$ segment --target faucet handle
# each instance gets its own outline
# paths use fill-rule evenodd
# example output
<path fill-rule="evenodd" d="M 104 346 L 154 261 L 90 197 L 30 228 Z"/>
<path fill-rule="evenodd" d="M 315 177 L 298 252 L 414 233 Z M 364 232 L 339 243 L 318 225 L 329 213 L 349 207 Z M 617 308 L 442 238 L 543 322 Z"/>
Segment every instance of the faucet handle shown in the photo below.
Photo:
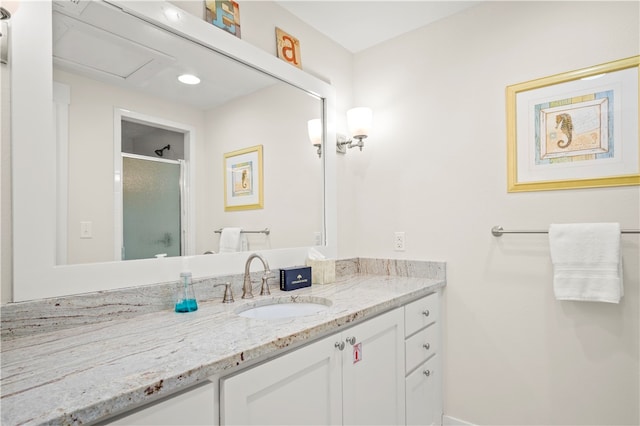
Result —
<path fill-rule="evenodd" d="M 230 282 L 226 282 L 226 283 L 214 285 L 214 288 L 217 287 L 224 285 L 225 289 L 222 303 L 233 303 L 234 299 L 231 287 L 231 283 Z"/>
<path fill-rule="evenodd" d="M 274 278 L 275 276 L 268 271 L 265 271 L 265 272 L 262 277 L 262 281 L 260 295 L 271 295 L 269 287 L 268 279 L 270 278 Z"/>

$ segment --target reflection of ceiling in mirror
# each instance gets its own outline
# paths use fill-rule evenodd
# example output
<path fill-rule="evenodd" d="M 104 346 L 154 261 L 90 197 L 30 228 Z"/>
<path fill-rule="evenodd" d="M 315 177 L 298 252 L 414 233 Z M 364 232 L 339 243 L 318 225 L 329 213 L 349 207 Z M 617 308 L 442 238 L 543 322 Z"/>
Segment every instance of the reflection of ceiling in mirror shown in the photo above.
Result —
<path fill-rule="evenodd" d="M 251 93 L 278 82 L 273 78 L 218 54 L 211 54 L 211 50 L 156 27 L 103 2 L 90 2 L 79 14 L 73 10 L 68 10 L 54 2 L 53 44 L 54 64 L 62 69 L 83 74 L 102 81 L 162 97 L 172 101 L 190 105 L 202 109 L 209 109 L 223 104 L 234 98 Z M 198 86 L 188 86 L 178 82 L 177 77 L 185 73 L 197 75 L 202 80 Z"/>

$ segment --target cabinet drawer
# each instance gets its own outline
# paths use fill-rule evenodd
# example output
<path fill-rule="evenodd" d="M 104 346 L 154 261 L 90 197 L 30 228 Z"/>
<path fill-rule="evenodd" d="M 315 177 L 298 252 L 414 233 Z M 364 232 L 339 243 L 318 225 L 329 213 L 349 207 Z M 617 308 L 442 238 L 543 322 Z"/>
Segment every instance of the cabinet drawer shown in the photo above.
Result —
<path fill-rule="evenodd" d="M 406 362 L 406 373 L 408 373 L 420 364 L 429 358 L 434 354 L 438 352 L 438 344 L 439 340 L 438 331 L 439 324 L 432 324 L 406 340 L 405 344 Z"/>
<path fill-rule="evenodd" d="M 406 305 L 405 310 L 405 337 L 413 334 L 417 331 L 436 321 L 439 315 L 439 302 L 438 293 L 433 293 L 423 298 Z"/>
<path fill-rule="evenodd" d="M 442 407 L 440 387 L 441 374 L 438 361 L 438 354 L 422 365 L 406 378 L 406 425 L 437 425 L 441 424 Z"/>

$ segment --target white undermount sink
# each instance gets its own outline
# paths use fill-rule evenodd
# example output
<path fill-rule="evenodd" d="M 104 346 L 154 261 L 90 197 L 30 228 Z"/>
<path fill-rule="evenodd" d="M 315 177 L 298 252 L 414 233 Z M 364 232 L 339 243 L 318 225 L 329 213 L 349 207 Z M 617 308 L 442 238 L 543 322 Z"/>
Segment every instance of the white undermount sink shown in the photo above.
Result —
<path fill-rule="evenodd" d="M 272 319 L 298 317 L 313 315 L 324 311 L 328 309 L 332 302 L 328 299 L 315 297 L 301 297 L 293 296 L 291 297 L 279 298 L 262 301 L 256 303 L 242 308 L 236 312 L 240 316 L 247 318 L 258 319 Z"/>

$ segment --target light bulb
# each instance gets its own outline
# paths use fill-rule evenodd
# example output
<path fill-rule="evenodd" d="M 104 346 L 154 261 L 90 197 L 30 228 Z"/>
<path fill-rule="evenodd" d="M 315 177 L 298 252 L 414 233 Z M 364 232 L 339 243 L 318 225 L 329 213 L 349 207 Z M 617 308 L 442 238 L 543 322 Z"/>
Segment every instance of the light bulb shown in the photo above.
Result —
<path fill-rule="evenodd" d="M 201 80 L 196 76 L 191 74 L 183 74 L 178 77 L 178 80 L 184 84 L 191 85 L 195 85 L 199 84 Z"/>

